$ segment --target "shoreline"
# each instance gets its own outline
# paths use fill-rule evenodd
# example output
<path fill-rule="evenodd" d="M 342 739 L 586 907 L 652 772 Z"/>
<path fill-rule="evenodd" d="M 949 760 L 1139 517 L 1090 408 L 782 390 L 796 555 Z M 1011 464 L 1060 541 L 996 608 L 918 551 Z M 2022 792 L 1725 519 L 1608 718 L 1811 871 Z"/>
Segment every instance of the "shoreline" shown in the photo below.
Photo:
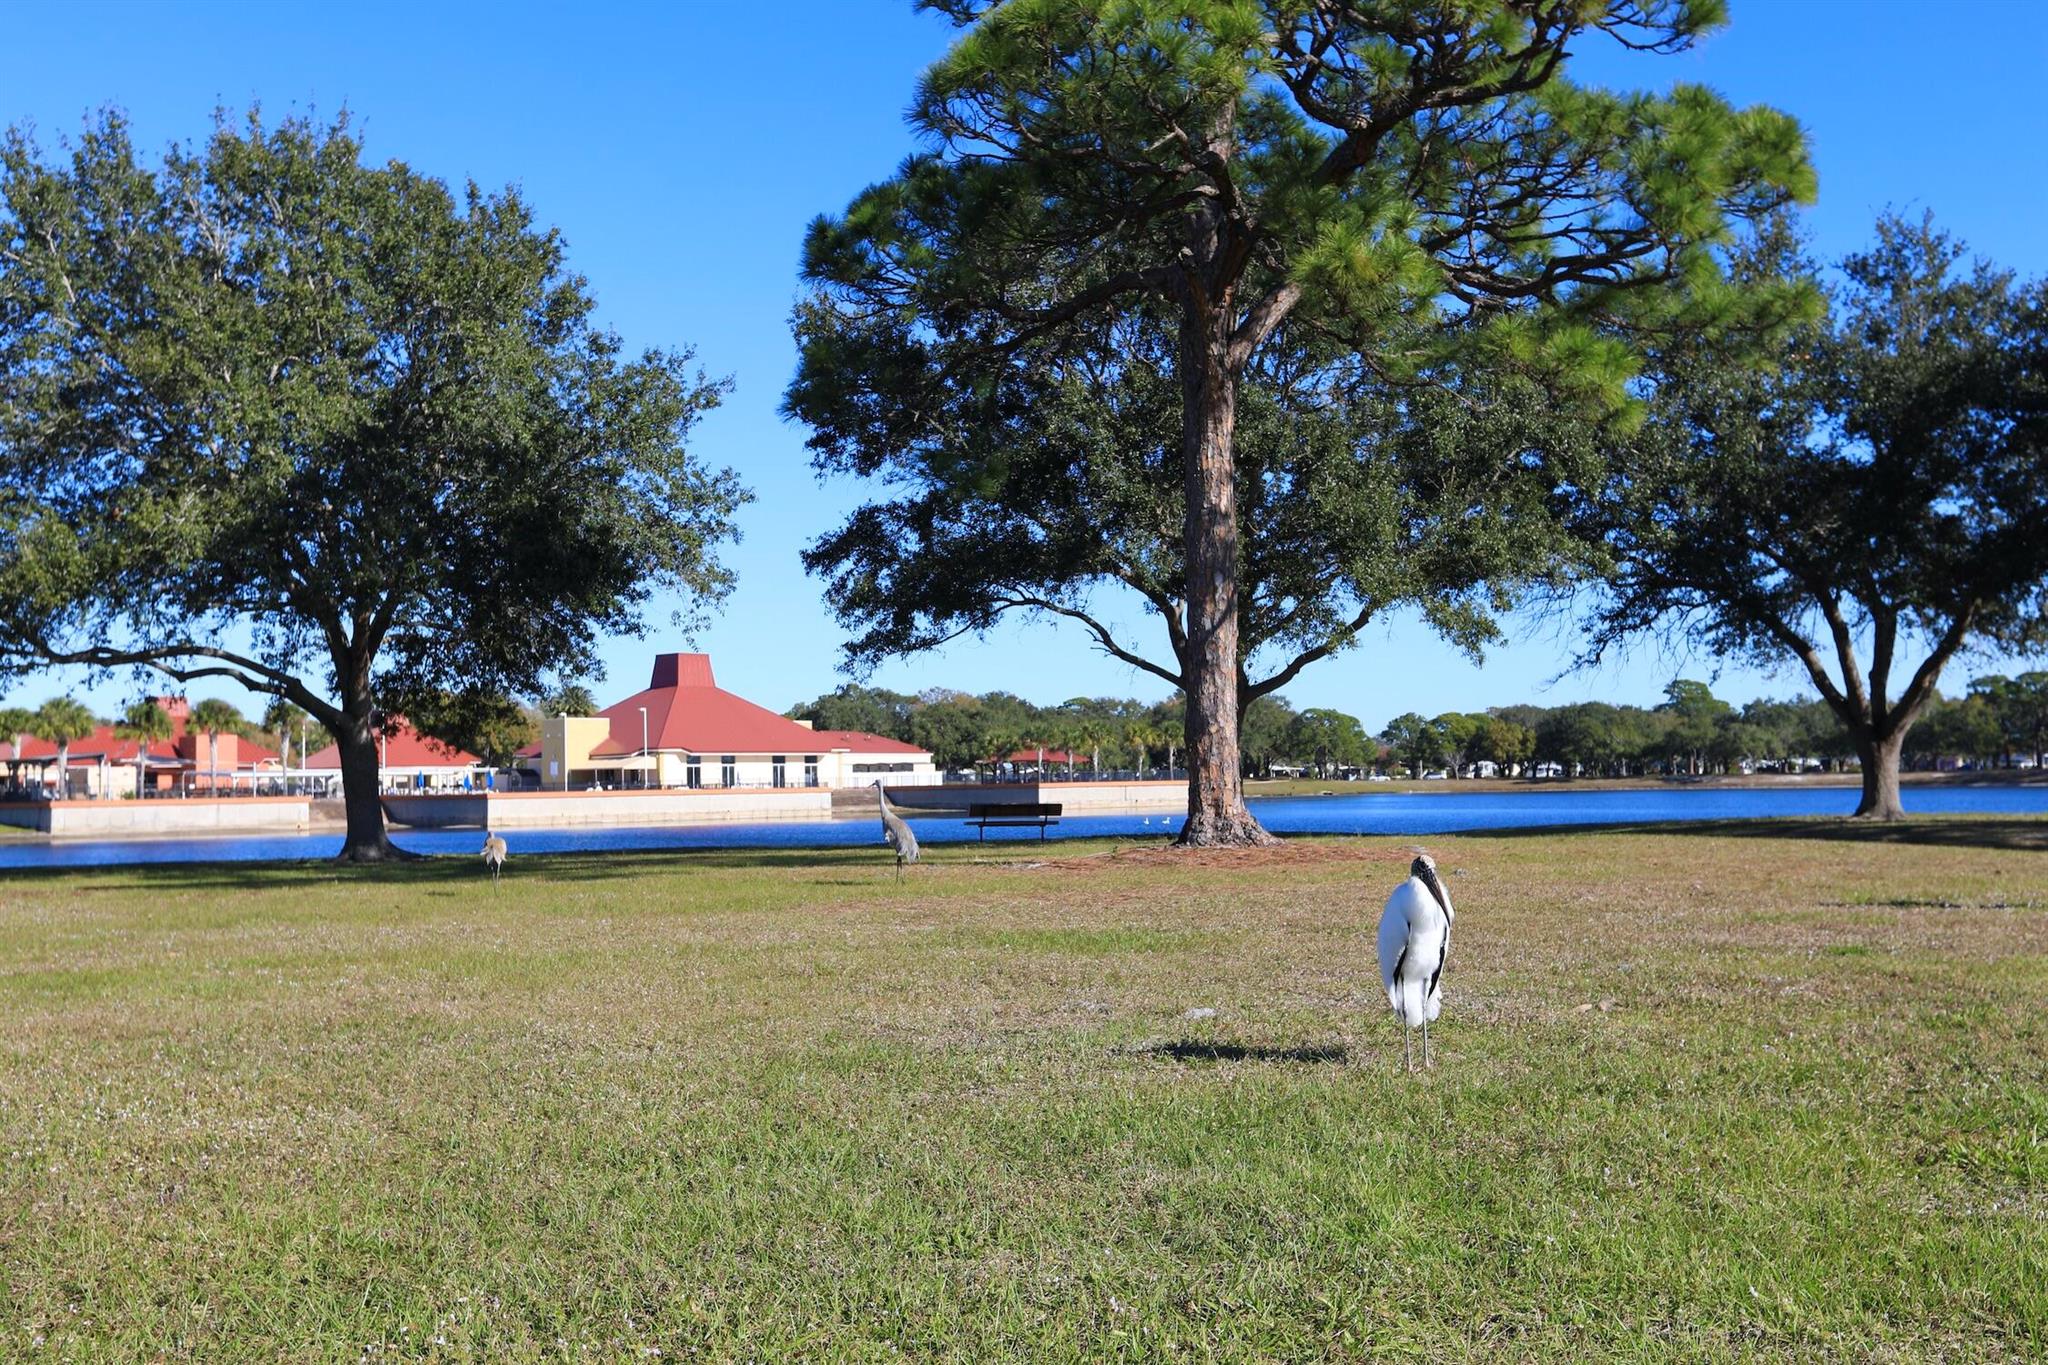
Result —
<path fill-rule="evenodd" d="M 1773 796 L 1851 792 L 1860 785 L 1829 775 L 1825 778 L 1778 778 L 1676 782 L 1662 778 L 1615 778 L 1577 782 L 1570 780 L 1474 780 L 1393 784 L 1247 784 L 1247 800 L 1261 804 L 1322 796 L 1465 796 L 1470 799 L 1503 796 L 1609 796 L 1634 793 L 1649 799 L 1691 793 L 1728 798 L 1744 792 Z M 341 839 L 347 824 L 321 811 L 306 825 L 239 827 L 220 825 L 198 829 L 100 829 L 55 835 L 21 827 L 0 827 L 0 849 L 76 849 L 93 845 L 132 845 L 138 849 L 171 843 L 222 845 L 236 841 L 300 845 L 312 839 Z M 714 836 L 717 831 L 762 831 L 776 827 L 861 827 L 873 822 L 872 812 L 844 808 L 807 817 L 797 813 L 742 822 L 724 819 L 702 823 L 619 821 L 570 821 L 505 829 L 515 837 L 589 835 L 601 844 L 608 834 L 673 829 Z M 2018 794 L 2048 794 L 2048 781 L 2032 774 L 2005 779 L 2001 774 L 1918 774 L 1904 786 L 1936 800 L 1938 792 L 2014 792 Z M 1314 814 L 1270 812 L 1263 817 L 1279 835 L 1399 835 L 1399 825 L 1415 819 L 1412 805 L 1406 818 L 1395 809 L 1385 815 L 1396 823 L 1383 831 L 1358 827 L 1325 827 Z M 1541 819 L 1506 825 L 1455 825 L 1455 833 L 1499 829 L 1526 831 L 1567 831 L 1596 825 L 1586 819 L 1548 819 L 1557 806 L 1533 801 L 1529 808 L 1542 807 Z M 395 839 L 463 837 L 484 832 L 472 825 L 404 825 L 391 820 L 386 829 Z M 839 842 L 798 838 L 788 844 L 752 837 L 711 837 L 693 847 L 841 847 Z M 945 825 L 966 819 L 962 810 L 946 807 L 904 810 L 912 821 Z M 1071 812 L 1071 821 L 1136 820 L 1142 810 L 1083 810 Z M 1147 822 L 1160 827 L 1137 837 L 1168 834 L 1179 813 L 1155 810 Z M 1778 819 L 1774 813 L 1731 812 L 1724 817 L 1674 817 L 1682 819 Z M 1965 811 L 1936 809 L 1917 812 L 1930 820 Z M 1787 819 L 1815 819 L 1815 812 L 1786 812 Z M 1372 803 L 1360 807 L 1360 821 L 1372 821 Z M 1096 831 L 1075 831 L 1072 837 L 1092 837 Z M 1338 813 L 1346 802 L 1332 801 L 1331 810 Z M 1 860 L 0 866 L 38 866 Z M 1649 823 L 1660 823 L 1657 814 L 1644 814 Z M 950 842 L 941 832 L 930 837 Z M 2027 808 L 2024 814 L 2048 814 Z M 281 850 L 275 857 L 292 857 Z"/>
<path fill-rule="evenodd" d="M 1860 789 L 1859 774 L 1795 774 L 1707 775 L 1696 778 L 1647 777 L 1539 778 L 1396 779 L 1386 783 L 1315 778 L 1249 779 L 1244 783 L 1247 798 L 1338 796 L 1365 794 L 1404 794 L 1427 795 L 1690 790 L 1783 790 Z M 1900 774 L 1901 787 L 2028 787 L 2048 784 L 2048 771 L 2034 769 L 1990 770 L 1959 772 L 1909 772 Z"/>

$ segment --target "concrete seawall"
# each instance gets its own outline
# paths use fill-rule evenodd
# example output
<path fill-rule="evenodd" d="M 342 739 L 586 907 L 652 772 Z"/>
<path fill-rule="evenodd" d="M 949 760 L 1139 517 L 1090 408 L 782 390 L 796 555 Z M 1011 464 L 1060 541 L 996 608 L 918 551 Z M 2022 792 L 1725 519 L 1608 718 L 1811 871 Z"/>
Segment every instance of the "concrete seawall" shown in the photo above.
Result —
<path fill-rule="evenodd" d="M 225 832 L 304 831 L 311 826 L 310 801 L 304 797 L 244 797 L 230 799 L 88 800 L 0 803 L 0 823 L 61 837 L 146 836 Z"/>
<path fill-rule="evenodd" d="M 825 788 L 731 789 L 712 788 L 606 792 L 473 793 L 438 795 L 388 795 L 383 799 L 387 817 L 395 824 L 416 828 L 508 828 L 581 825 L 650 826 L 825 818 L 832 814 L 831 792 Z"/>
<path fill-rule="evenodd" d="M 421 829 L 687 825 L 872 815 L 875 804 L 872 788 L 709 789 L 600 792 L 491 792 L 385 795 L 382 804 L 392 825 Z M 0 823 L 61 837 L 153 836 L 339 828 L 339 803 L 299 796 L 224 799 L 106 800 L 0 803 Z M 965 814 L 971 804 L 1058 803 L 1067 815 L 1185 811 L 1184 782 L 1071 782 L 891 787 L 891 803 L 917 814 Z"/>

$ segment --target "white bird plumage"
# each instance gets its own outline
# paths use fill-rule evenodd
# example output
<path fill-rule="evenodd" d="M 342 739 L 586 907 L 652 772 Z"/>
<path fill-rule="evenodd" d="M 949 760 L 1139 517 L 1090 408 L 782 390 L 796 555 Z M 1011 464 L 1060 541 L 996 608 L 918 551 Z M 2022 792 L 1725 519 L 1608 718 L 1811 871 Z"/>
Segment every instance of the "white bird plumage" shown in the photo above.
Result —
<path fill-rule="evenodd" d="M 897 876 L 900 881 L 904 863 L 918 863 L 920 855 L 918 843 L 910 826 L 890 808 L 882 784 L 878 779 L 875 784 L 884 832 L 885 841 L 895 849 Z"/>
<path fill-rule="evenodd" d="M 483 859 L 493 875 L 494 882 L 498 880 L 508 854 L 507 842 L 501 836 L 487 833 L 486 841 L 481 851 Z"/>
<path fill-rule="evenodd" d="M 1404 1063 L 1412 1070 L 1411 1030 L 1423 1030 L 1425 1068 L 1430 1065 L 1429 1023 L 1439 1016 L 1442 998 L 1441 985 L 1454 913 L 1432 858 L 1422 853 L 1411 862 L 1410 877 L 1392 892 L 1379 920 L 1377 946 L 1381 977 L 1391 1008 L 1403 1031 Z"/>

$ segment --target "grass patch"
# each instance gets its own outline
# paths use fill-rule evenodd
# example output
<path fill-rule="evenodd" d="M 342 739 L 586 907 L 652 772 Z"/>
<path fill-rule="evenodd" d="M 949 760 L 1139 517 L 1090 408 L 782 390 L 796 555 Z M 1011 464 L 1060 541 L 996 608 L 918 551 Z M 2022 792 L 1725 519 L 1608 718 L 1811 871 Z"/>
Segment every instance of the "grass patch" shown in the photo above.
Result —
<path fill-rule="evenodd" d="M 160 1360 L 1000 1359 L 2031 1360 L 2048 1352 L 2048 864 L 2029 829 L 1957 821 L 1919 842 L 1815 836 L 1806 824 L 1433 840 L 1460 911 L 1434 1073 L 1406 1076 L 1373 966 L 1372 924 L 1409 840 L 1302 840 L 1249 866 L 1065 843 L 1051 851 L 935 847 L 899 886 L 885 856 L 852 850 L 521 857 L 498 889 L 466 859 L 361 874 L 302 867 L 141 867 L 9 878 L 0 902 L 0 1359 Z"/>

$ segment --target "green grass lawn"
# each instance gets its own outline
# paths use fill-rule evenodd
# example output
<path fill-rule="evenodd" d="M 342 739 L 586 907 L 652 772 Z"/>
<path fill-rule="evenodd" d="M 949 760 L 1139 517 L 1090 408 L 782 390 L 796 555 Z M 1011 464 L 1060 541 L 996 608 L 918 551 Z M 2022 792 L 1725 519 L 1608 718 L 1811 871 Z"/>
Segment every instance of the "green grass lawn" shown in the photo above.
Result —
<path fill-rule="evenodd" d="M 883 851 L 519 857 L 499 889 L 468 860 L 373 872 L 216 866 L 7 877 L 0 901 L 0 1360 L 1011 1359 L 2016 1360 L 2048 1357 L 2048 821 L 1922 821 L 1910 838 L 1860 839 L 1827 822 L 1432 840 L 1459 908 L 1435 1072 L 1406 1076 L 1372 958 L 1372 923 L 1407 859 L 1401 839 L 1320 840 L 1241 860 L 1073 844 L 941 848 L 897 886 Z"/>

